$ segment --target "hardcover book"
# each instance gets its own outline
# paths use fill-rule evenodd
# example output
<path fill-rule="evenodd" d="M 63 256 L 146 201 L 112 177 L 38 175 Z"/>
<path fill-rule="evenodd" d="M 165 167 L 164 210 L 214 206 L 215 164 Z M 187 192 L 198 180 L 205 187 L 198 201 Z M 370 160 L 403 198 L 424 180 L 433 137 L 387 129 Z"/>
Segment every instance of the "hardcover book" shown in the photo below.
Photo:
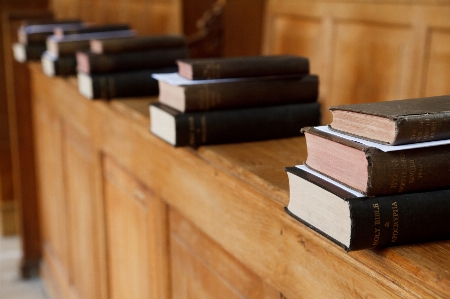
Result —
<path fill-rule="evenodd" d="M 309 170 L 303 166 L 286 168 L 289 180 L 290 199 L 288 205 L 285 209 L 288 214 L 342 247 L 348 251 L 379 247 L 383 247 L 440 240 L 450 238 L 450 225 L 448 225 L 448 218 L 450 214 L 450 189 L 374 197 L 366 197 L 359 193 L 353 191 L 328 178 Z"/>
<path fill-rule="evenodd" d="M 160 92 L 159 101 L 164 104 L 182 112 L 188 112 L 261 106 L 304 103 L 317 101 L 319 80 L 317 75 L 290 76 L 266 77 L 212 80 L 188 80 L 176 74 L 172 74 L 154 75 L 158 79 Z"/>
<path fill-rule="evenodd" d="M 117 24 L 95 25 L 87 25 L 87 23 L 84 27 L 76 28 L 67 28 L 61 27 L 59 26 L 54 29 L 54 35 L 56 36 L 60 36 L 76 34 L 94 33 L 99 32 L 118 31 L 131 30 L 130 26 L 127 24 Z"/>
<path fill-rule="evenodd" d="M 116 73 L 90 74 L 78 73 L 78 86 L 80 94 L 89 99 L 107 99 L 125 97 L 152 96 L 158 95 L 158 83 L 152 76 L 153 73 L 171 72 L 176 71 L 176 66 L 173 67 L 123 72 Z"/>
<path fill-rule="evenodd" d="M 178 61 L 179 73 L 182 76 L 192 80 L 230 78 L 269 76 L 309 74 L 309 59 L 304 57 L 289 55 L 275 55 L 273 56 L 253 56 L 241 57 L 219 58 L 186 59 Z"/>
<path fill-rule="evenodd" d="M 189 51 L 187 47 L 179 47 L 181 48 L 158 49 L 154 49 L 142 51 L 124 52 L 108 54 L 97 54 L 89 52 L 76 52 L 78 71 L 85 73 L 96 73 L 115 72 L 142 69 L 157 68 L 161 67 L 176 66 L 176 60 L 180 58 L 188 57 Z"/>
<path fill-rule="evenodd" d="M 333 115 L 333 120 L 329 127 L 334 130 L 364 138 L 378 142 L 394 145 L 423 142 L 450 138 L 450 95 L 401 100 L 369 103 L 363 104 L 355 104 L 335 106 L 329 108 Z"/>
<path fill-rule="evenodd" d="M 175 146 L 190 146 L 195 147 L 206 144 L 245 142 L 299 136 L 301 127 L 307 124 L 320 124 L 320 105 L 316 102 L 312 103 L 261 107 L 200 112 L 182 113 L 161 103 L 154 103 L 150 105 L 151 132 L 165 141 Z"/>
<path fill-rule="evenodd" d="M 46 75 L 51 77 L 56 76 L 68 76 L 76 74 L 76 60 L 74 55 L 70 56 L 63 56 L 59 57 L 47 51 L 45 51 L 42 56 L 41 61 L 43 71 Z"/>
<path fill-rule="evenodd" d="M 45 44 L 30 44 L 14 43 L 12 47 L 13 49 L 13 55 L 15 60 L 22 63 L 27 61 L 36 60 L 40 60 L 42 55 L 45 50 L 46 49 Z"/>
<path fill-rule="evenodd" d="M 444 188 L 450 188 L 450 140 L 445 140 L 399 147 L 385 146 L 380 145 L 356 138 L 352 138 L 333 132 L 324 127 L 308 127 L 302 129 L 306 137 L 307 151 L 307 159 L 305 164 L 311 168 L 349 187 L 369 196 L 375 196 L 423 191 Z"/>
<path fill-rule="evenodd" d="M 115 53 L 133 51 L 139 51 L 153 49 L 159 49 L 176 48 L 185 47 L 187 44 L 185 35 L 156 35 L 154 36 L 139 36 L 118 38 L 97 40 L 98 39 L 91 40 L 90 45 L 90 50 L 92 53 L 101 54 Z"/>
<path fill-rule="evenodd" d="M 96 39 L 126 37 L 135 36 L 136 32 L 133 30 L 119 30 L 115 31 L 111 30 L 110 31 L 96 32 L 76 34 L 65 35 L 59 36 L 53 35 L 47 38 L 47 51 L 57 56 L 70 55 L 75 55 L 76 51 L 86 50 L 90 48 L 90 40 L 95 38 Z"/>
<path fill-rule="evenodd" d="M 20 26 L 18 30 L 18 41 L 23 44 L 45 43 L 48 36 L 53 35 L 55 28 L 60 27 L 58 28 L 73 29 L 81 28 L 85 26 L 80 20 L 68 20 L 66 21 L 50 21 L 50 23 L 44 24 L 29 25 L 25 26 Z"/>

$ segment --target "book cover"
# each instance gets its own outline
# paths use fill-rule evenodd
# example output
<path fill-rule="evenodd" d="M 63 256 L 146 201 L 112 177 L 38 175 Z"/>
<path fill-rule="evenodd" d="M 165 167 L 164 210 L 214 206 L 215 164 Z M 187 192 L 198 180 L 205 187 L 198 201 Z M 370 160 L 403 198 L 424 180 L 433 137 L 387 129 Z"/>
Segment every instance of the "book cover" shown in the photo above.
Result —
<path fill-rule="evenodd" d="M 300 128 L 306 124 L 320 124 L 320 105 L 316 102 L 311 103 L 250 108 L 186 113 L 182 113 L 161 103 L 154 103 L 150 105 L 151 132 L 175 147 L 180 146 L 190 146 L 195 147 L 207 144 L 232 143 L 262 140 L 300 136 Z"/>
<path fill-rule="evenodd" d="M 12 46 L 14 59 L 18 62 L 23 63 L 27 61 L 38 60 L 40 60 L 42 55 L 46 49 L 45 45 L 43 44 L 30 44 L 14 43 Z"/>
<path fill-rule="evenodd" d="M 259 106 L 304 103 L 317 101 L 318 95 L 319 78 L 316 75 L 288 76 L 258 77 L 237 79 L 201 80 L 190 81 L 181 77 L 176 74 L 167 74 L 165 75 L 154 75 L 159 80 L 160 92 L 159 101 L 181 112 L 187 112 L 254 107 Z M 180 79 L 175 81 L 174 77 Z"/>
<path fill-rule="evenodd" d="M 64 56 L 59 57 L 47 51 L 42 54 L 41 62 L 43 71 L 46 75 L 51 77 L 56 76 L 68 76 L 76 74 L 76 59 L 74 55 Z"/>
<path fill-rule="evenodd" d="M 108 54 L 97 54 L 90 52 L 76 52 L 78 70 L 84 73 L 100 73 L 126 71 L 140 69 L 144 69 L 174 66 L 176 65 L 176 60 L 184 57 L 188 57 L 189 51 L 187 47 L 180 47 L 182 48 L 159 49 L 155 49 L 142 51 L 124 52 Z"/>
<path fill-rule="evenodd" d="M 448 225 L 448 218 L 450 214 L 450 189 L 403 194 L 375 197 L 367 197 L 347 190 L 336 182 L 302 167 L 285 167 L 289 180 L 290 197 L 289 204 L 285 209 L 288 214 L 342 247 L 347 251 L 384 247 L 441 240 L 450 238 L 450 225 Z"/>
<path fill-rule="evenodd" d="M 182 59 L 178 61 L 179 73 L 182 76 L 192 80 L 230 78 L 248 77 L 269 76 L 288 75 L 309 74 L 309 58 L 291 55 L 272 55 L 270 56 L 254 56 L 238 57 L 216 58 Z"/>
<path fill-rule="evenodd" d="M 90 48 L 90 40 L 94 38 L 98 39 L 109 38 L 114 38 L 135 36 L 136 32 L 133 30 L 108 30 L 110 31 L 93 32 L 76 34 L 72 34 L 59 36 L 53 35 L 47 38 L 47 51 L 52 53 L 57 56 L 70 55 L 75 55 L 76 51 L 87 50 Z"/>
<path fill-rule="evenodd" d="M 81 20 L 75 20 L 59 21 L 53 20 L 48 23 L 22 26 L 19 27 L 17 32 L 18 36 L 18 41 L 23 44 L 45 43 L 48 36 L 53 35 L 56 27 L 63 28 L 72 29 L 81 28 L 85 26 Z"/>
<path fill-rule="evenodd" d="M 75 34 L 93 33 L 100 32 L 118 31 L 131 30 L 130 26 L 127 24 L 107 24 L 103 25 L 86 25 L 82 27 L 74 28 L 69 28 L 61 27 L 59 26 L 54 29 L 54 35 L 57 36 L 61 36 Z"/>
<path fill-rule="evenodd" d="M 131 51 L 139 51 L 153 49 L 157 49 L 178 48 L 187 46 L 186 37 L 183 35 L 153 35 L 151 36 L 141 36 L 106 39 L 99 40 L 97 39 L 91 40 L 90 45 L 90 51 L 97 54 L 103 54 L 124 52 Z"/>
<path fill-rule="evenodd" d="M 405 193 L 430 190 L 441 188 L 450 188 L 450 166 L 450 145 L 448 141 L 416 144 L 416 147 L 402 147 L 398 148 L 386 146 L 392 151 L 384 151 L 372 144 L 368 144 L 363 140 L 355 138 L 351 140 L 331 131 L 326 131 L 326 127 L 313 128 L 308 127 L 301 130 L 305 133 L 307 148 L 307 156 L 306 165 L 317 171 L 369 196 L 374 196 Z"/>
<path fill-rule="evenodd" d="M 78 86 L 80 94 L 89 99 L 106 99 L 126 97 L 153 96 L 158 94 L 158 83 L 152 76 L 153 73 L 171 72 L 176 71 L 176 66 L 173 67 L 123 72 L 116 73 L 90 74 L 78 73 Z"/>
<path fill-rule="evenodd" d="M 329 108 L 333 115 L 333 120 L 330 126 L 331 129 L 382 143 L 395 145 L 430 141 L 450 138 L 450 95 L 441 96 L 369 103 L 334 106 Z"/>

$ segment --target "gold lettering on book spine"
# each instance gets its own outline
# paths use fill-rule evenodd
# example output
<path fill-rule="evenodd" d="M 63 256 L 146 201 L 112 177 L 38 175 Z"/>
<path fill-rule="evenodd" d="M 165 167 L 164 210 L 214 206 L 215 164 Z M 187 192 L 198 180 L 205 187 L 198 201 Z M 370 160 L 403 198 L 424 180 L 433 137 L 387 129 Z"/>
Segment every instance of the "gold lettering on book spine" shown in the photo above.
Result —
<path fill-rule="evenodd" d="M 395 243 L 397 240 L 399 232 L 399 213 L 398 206 L 397 202 L 395 202 L 391 204 L 392 210 L 393 227 L 391 239 L 391 243 Z"/>
<path fill-rule="evenodd" d="M 373 204 L 374 216 L 374 236 L 372 245 L 375 246 L 379 244 L 379 241 L 381 233 L 381 228 L 379 228 L 381 221 L 379 204 Z"/>
<path fill-rule="evenodd" d="M 419 125 L 417 129 L 413 129 L 410 138 L 411 141 L 416 142 L 424 142 L 433 140 L 434 137 L 436 133 L 437 127 L 437 121 L 432 121 L 428 118 L 427 118 L 422 121 L 419 122 Z"/>
<path fill-rule="evenodd" d="M 221 97 L 220 93 L 210 90 L 208 84 L 206 84 L 199 90 L 198 94 L 199 98 L 199 109 L 202 110 L 208 110 L 212 109 L 221 103 Z"/>

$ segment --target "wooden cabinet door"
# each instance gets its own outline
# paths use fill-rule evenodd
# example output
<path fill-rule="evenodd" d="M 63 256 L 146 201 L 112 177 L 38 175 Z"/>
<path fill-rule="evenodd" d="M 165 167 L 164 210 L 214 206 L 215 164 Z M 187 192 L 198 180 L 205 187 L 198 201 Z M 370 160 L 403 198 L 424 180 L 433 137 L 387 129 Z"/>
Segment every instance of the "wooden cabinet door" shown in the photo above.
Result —
<path fill-rule="evenodd" d="M 169 298 L 169 288 L 167 232 L 167 209 L 165 203 L 161 200 L 147 187 L 128 172 L 119 166 L 108 156 L 104 156 L 103 162 L 104 174 L 106 222 L 109 274 L 109 299 L 160 299 Z"/>
<path fill-rule="evenodd" d="M 266 283 L 260 278 L 209 238 L 174 209 L 170 209 L 169 217 L 170 221 L 170 240 L 172 291 L 172 298 L 181 299 L 213 298 L 218 299 L 278 299 L 283 298 L 281 294 L 271 286 Z"/>
<path fill-rule="evenodd" d="M 66 122 L 64 126 L 63 141 L 64 182 L 67 201 L 68 243 L 70 255 L 69 260 L 69 282 L 75 298 L 88 299 L 106 298 L 105 289 L 106 273 L 104 249 L 103 217 L 100 181 L 100 161 L 94 148 L 89 138 Z"/>
<path fill-rule="evenodd" d="M 39 199 L 41 215 L 40 219 L 42 236 L 43 256 L 42 273 L 44 277 L 53 277 L 57 279 L 53 284 L 48 283 L 49 291 L 54 297 L 63 298 L 68 298 L 60 286 L 64 284 L 67 279 L 69 265 L 68 242 L 67 211 L 67 205 L 64 191 L 62 141 L 62 124 L 60 119 L 57 114 L 42 102 L 36 102 L 34 106 L 34 116 L 36 155 L 38 175 Z"/>

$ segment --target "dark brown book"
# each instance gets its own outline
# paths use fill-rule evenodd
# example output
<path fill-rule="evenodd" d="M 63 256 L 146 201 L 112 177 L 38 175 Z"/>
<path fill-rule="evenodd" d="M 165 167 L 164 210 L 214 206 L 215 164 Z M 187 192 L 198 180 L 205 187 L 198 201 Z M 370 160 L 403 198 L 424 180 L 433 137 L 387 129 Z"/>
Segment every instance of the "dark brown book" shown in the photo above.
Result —
<path fill-rule="evenodd" d="M 450 188 L 450 144 L 446 144 L 426 147 L 420 147 L 396 150 L 386 152 L 376 147 L 347 139 L 332 132 L 326 132 L 317 128 L 309 127 L 301 129 L 305 133 L 308 153 L 305 165 L 327 176 L 332 178 L 349 187 L 369 196 L 388 195 L 430 190 L 442 188 Z"/>
<path fill-rule="evenodd" d="M 161 35 L 159 36 L 140 36 L 119 38 L 109 39 L 95 40 L 91 40 L 90 45 L 90 51 L 97 54 L 103 54 L 124 52 L 131 51 L 139 51 L 153 49 L 176 48 L 182 47 L 186 46 L 186 39 L 184 35 Z"/>
<path fill-rule="evenodd" d="M 45 51 L 42 56 L 41 61 L 43 71 L 46 75 L 51 77 L 58 76 L 68 76 L 76 74 L 76 59 L 74 55 L 62 56 L 59 57 L 47 51 Z"/>
<path fill-rule="evenodd" d="M 47 37 L 53 35 L 55 28 L 59 27 L 69 29 L 75 30 L 73 29 L 81 28 L 85 26 L 81 21 L 77 20 L 71 20 L 70 22 L 58 21 L 51 21 L 53 23 L 22 26 L 18 30 L 18 41 L 23 44 L 30 44 L 43 43 L 45 44 Z"/>
<path fill-rule="evenodd" d="M 329 108 L 334 116 L 330 128 L 337 131 L 382 143 L 393 145 L 405 144 L 438 140 L 450 138 L 450 95 L 441 96 L 371 103 L 334 106 Z"/>
<path fill-rule="evenodd" d="M 89 99 L 106 99 L 128 97 L 153 96 L 158 95 L 158 82 L 152 78 L 152 74 L 157 73 L 176 71 L 176 66 L 166 68 L 150 69 L 112 73 L 90 74 L 78 73 L 78 87 L 80 94 Z"/>
<path fill-rule="evenodd" d="M 161 103 L 155 103 L 150 105 L 151 132 L 160 138 L 176 147 L 181 146 L 187 146 L 196 147 L 202 145 L 211 144 L 244 142 L 300 136 L 299 128 L 307 124 L 320 124 L 320 106 L 318 102 L 301 104 L 272 106 L 268 107 L 258 107 L 242 109 L 233 109 L 184 113 L 179 112 Z"/>
<path fill-rule="evenodd" d="M 274 55 L 272 56 L 257 56 L 239 57 L 219 58 L 187 59 L 178 61 L 179 74 L 184 77 L 192 80 L 203 79 L 210 79 L 233 78 L 268 76 L 309 74 L 309 59 L 304 57 L 289 55 Z"/>
<path fill-rule="evenodd" d="M 450 238 L 450 226 L 447 221 L 450 214 L 450 189 L 443 190 L 373 197 L 362 196 L 348 190 L 329 179 L 316 174 L 301 167 L 286 167 L 289 180 L 290 197 L 286 212 L 304 224 L 341 246 L 348 251 L 379 247 L 384 247 L 441 240 Z"/>
<path fill-rule="evenodd" d="M 134 30 L 130 30 L 114 30 L 95 32 L 86 33 L 74 34 L 59 36 L 54 35 L 47 38 L 47 51 L 57 56 L 71 55 L 75 55 L 76 51 L 88 50 L 90 47 L 90 39 L 117 38 L 135 36 L 136 32 Z"/>
<path fill-rule="evenodd" d="M 54 35 L 57 36 L 61 36 L 73 34 L 79 34 L 90 33 L 101 32 L 116 31 L 131 30 L 130 26 L 127 24 L 115 24 L 93 25 L 89 25 L 87 24 L 83 27 L 70 29 L 72 28 L 67 28 L 61 27 L 59 26 L 54 29 Z"/>
<path fill-rule="evenodd" d="M 90 52 L 77 52 L 77 69 L 84 73 L 96 73 L 115 72 L 142 69 L 146 69 L 163 67 L 176 66 L 176 60 L 184 57 L 188 57 L 189 51 L 187 47 L 179 47 L 181 48 L 159 49 L 131 52 L 126 52 L 107 54 L 97 54 Z"/>
<path fill-rule="evenodd" d="M 213 110 L 237 108 L 246 108 L 250 107 L 300 103 L 313 102 L 317 100 L 319 83 L 318 76 L 314 75 L 306 75 L 299 77 L 286 77 L 256 78 L 233 81 L 223 80 L 218 80 L 213 83 L 207 83 L 183 85 L 174 85 L 159 79 L 159 86 L 160 92 L 159 101 L 179 111 L 184 112 Z"/>
<path fill-rule="evenodd" d="M 14 43 L 12 47 L 13 49 L 13 55 L 16 61 L 19 62 L 23 63 L 27 61 L 38 60 L 40 60 L 42 55 L 46 49 L 45 44 L 30 44 Z"/>

